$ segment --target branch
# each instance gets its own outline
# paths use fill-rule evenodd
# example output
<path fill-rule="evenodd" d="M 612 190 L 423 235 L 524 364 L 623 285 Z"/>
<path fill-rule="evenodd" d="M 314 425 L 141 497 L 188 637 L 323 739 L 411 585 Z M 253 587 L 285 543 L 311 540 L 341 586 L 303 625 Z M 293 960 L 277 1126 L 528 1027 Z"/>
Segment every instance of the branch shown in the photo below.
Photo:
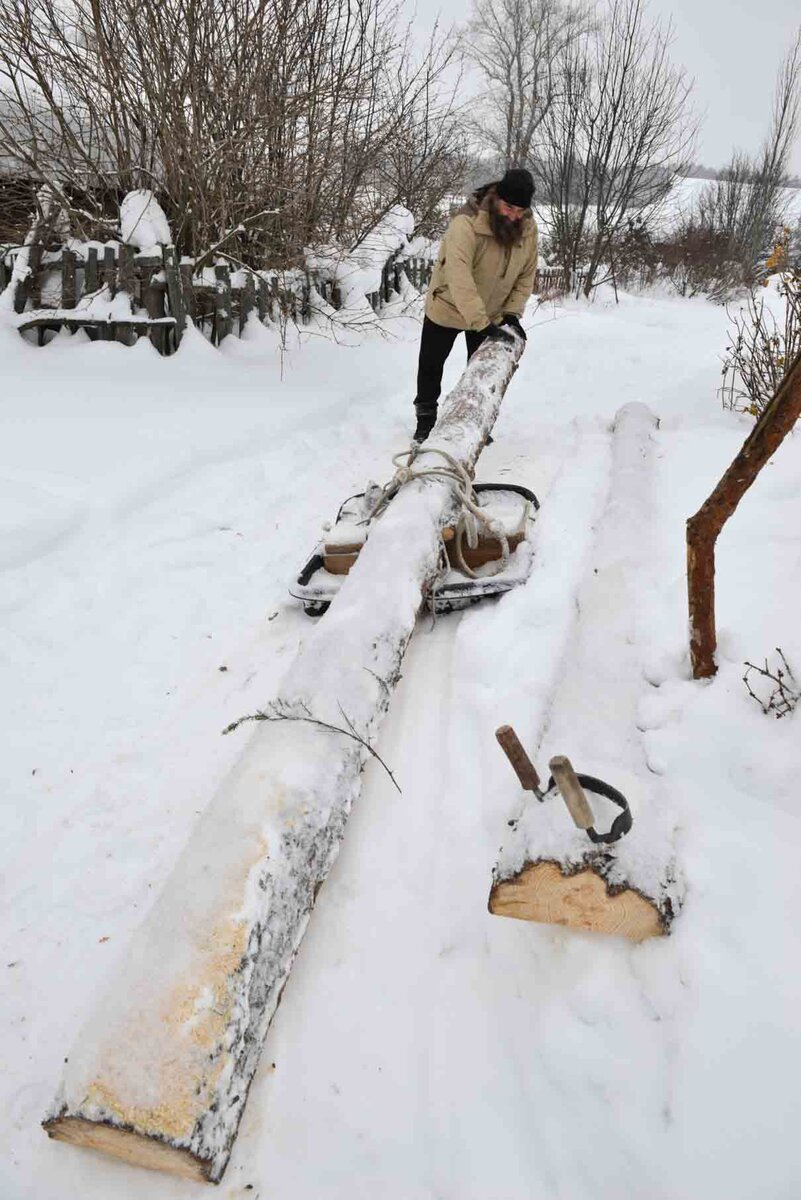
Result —
<path fill-rule="evenodd" d="M 218 242 L 209 248 L 195 261 L 193 269 L 196 274 L 205 266 L 208 260 L 212 258 L 231 237 L 238 233 L 245 232 L 248 226 L 265 216 L 275 215 L 281 212 L 281 209 L 265 209 L 257 213 L 245 218 L 227 231 Z"/>
<path fill-rule="evenodd" d="M 352 739 L 376 759 L 386 772 L 398 792 L 403 794 L 391 770 L 372 745 L 357 732 L 351 720 L 339 704 L 339 709 L 347 728 L 337 726 L 314 717 L 305 702 L 290 703 L 285 701 L 277 700 L 271 702 L 266 709 L 240 718 L 229 725 L 222 731 L 223 736 L 233 732 L 243 724 L 251 721 L 262 722 L 296 721 L 309 724 L 328 732 L 341 734 Z"/>

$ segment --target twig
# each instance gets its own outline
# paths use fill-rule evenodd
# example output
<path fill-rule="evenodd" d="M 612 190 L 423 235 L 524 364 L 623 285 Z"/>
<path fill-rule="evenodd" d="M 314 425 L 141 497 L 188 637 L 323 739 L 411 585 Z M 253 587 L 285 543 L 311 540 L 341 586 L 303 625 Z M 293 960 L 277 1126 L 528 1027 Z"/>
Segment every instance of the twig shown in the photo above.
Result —
<path fill-rule="evenodd" d="M 243 724 L 252 721 L 260 722 L 295 721 L 310 724 L 331 733 L 339 733 L 354 740 L 374 757 L 387 773 L 397 791 L 403 794 L 391 770 L 372 745 L 357 732 L 351 720 L 344 711 L 341 705 L 337 705 L 348 728 L 337 726 L 314 717 L 305 702 L 298 702 L 293 705 L 283 701 L 272 701 L 266 709 L 240 718 L 229 725 L 222 731 L 223 736 L 233 732 Z"/>
<path fill-rule="evenodd" d="M 196 274 L 205 266 L 208 260 L 214 256 L 231 237 L 238 233 L 245 232 L 248 226 L 262 217 L 279 214 L 281 209 L 265 209 L 243 219 L 224 233 L 217 243 L 210 247 L 196 259 L 193 269 Z"/>
<path fill-rule="evenodd" d="M 784 668 L 776 666 L 775 671 L 771 671 L 766 657 L 764 669 L 746 661 L 744 665 L 747 669 L 743 677 L 748 693 L 760 706 L 765 714 L 773 710 L 778 719 L 793 712 L 801 696 L 797 682 L 782 650 L 777 647 L 776 651 L 780 658 Z M 753 691 L 749 677 L 752 671 L 776 685 L 765 700 Z"/>

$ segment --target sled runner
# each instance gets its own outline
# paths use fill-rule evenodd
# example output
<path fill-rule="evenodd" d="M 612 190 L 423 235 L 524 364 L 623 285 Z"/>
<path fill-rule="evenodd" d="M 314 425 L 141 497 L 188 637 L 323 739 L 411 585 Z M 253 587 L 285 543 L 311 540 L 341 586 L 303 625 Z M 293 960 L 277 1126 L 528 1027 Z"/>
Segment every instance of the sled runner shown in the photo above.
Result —
<path fill-rule="evenodd" d="M 439 573 L 426 590 L 425 603 L 430 612 L 445 613 L 465 608 L 487 597 L 501 594 L 525 582 L 530 573 L 533 556 L 531 537 L 539 503 L 533 491 L 519 485 L 480 483 L 473 485 L 474 500 L 489 527 L 468 514 L 442 528 L 442 552 Z M 291 591 L 293 596 L 301 600 L 308 615 L 317 616 L 325 612 L 354 564 L 367 539 L 372 522 L 381 518 L 373 514 L 382 497 L 382 488 L 372 483 L 365 492 L 351 497 L 342 504 L 335 522 L 310 556 Z"/>

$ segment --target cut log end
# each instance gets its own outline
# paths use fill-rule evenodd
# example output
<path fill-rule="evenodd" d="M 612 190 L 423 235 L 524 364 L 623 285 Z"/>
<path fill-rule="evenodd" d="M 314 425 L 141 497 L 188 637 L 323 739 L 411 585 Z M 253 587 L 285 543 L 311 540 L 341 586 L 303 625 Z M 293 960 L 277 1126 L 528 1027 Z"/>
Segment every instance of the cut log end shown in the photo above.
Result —
<path fill-rule="evenodd" d="M 131 1130 L 70 1116 L 64 1116 L 45 1121 L 42 1126 L 51 1138 L 117 1158 L 129 1164 L 199 1182 L 210 1182 L 211 1161 L 200 1159 L 184 1148 L 174 1147 L 163 1141 L 138 1134 Z"/>
<path fill-rule="evenodd" d="M 515 877 L 495 883 L 490 893 L 489 910 L 493 914 L 601 933 L 623 936 L 637 942 L 666 934 L 668 930 L 657 905 L 634 888 L 610 889 L 603 877 L 589 866 L 575 873 L 564 873 L 559 864 L 553 861 L 540 861 L 527 864 Z"/>

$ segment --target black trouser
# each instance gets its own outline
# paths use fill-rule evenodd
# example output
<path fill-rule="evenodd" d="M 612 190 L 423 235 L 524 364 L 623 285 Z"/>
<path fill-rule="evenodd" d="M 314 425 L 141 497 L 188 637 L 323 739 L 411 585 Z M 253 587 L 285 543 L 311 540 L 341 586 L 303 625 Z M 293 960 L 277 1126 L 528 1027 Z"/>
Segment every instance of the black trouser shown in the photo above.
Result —
<path fill-rule="evenodd" d="M 418 366 L 417 385 L 417 394 L 414 404 L 418 416 L 436 414 L 438 399 L 440 395 L 444 365 L 461 330 L 442 326 L 432 321 L 426 316 L 423 323 Z M 465 334 L 468 360 L 485 339 L 485 332 L 467 330 Z"/>

